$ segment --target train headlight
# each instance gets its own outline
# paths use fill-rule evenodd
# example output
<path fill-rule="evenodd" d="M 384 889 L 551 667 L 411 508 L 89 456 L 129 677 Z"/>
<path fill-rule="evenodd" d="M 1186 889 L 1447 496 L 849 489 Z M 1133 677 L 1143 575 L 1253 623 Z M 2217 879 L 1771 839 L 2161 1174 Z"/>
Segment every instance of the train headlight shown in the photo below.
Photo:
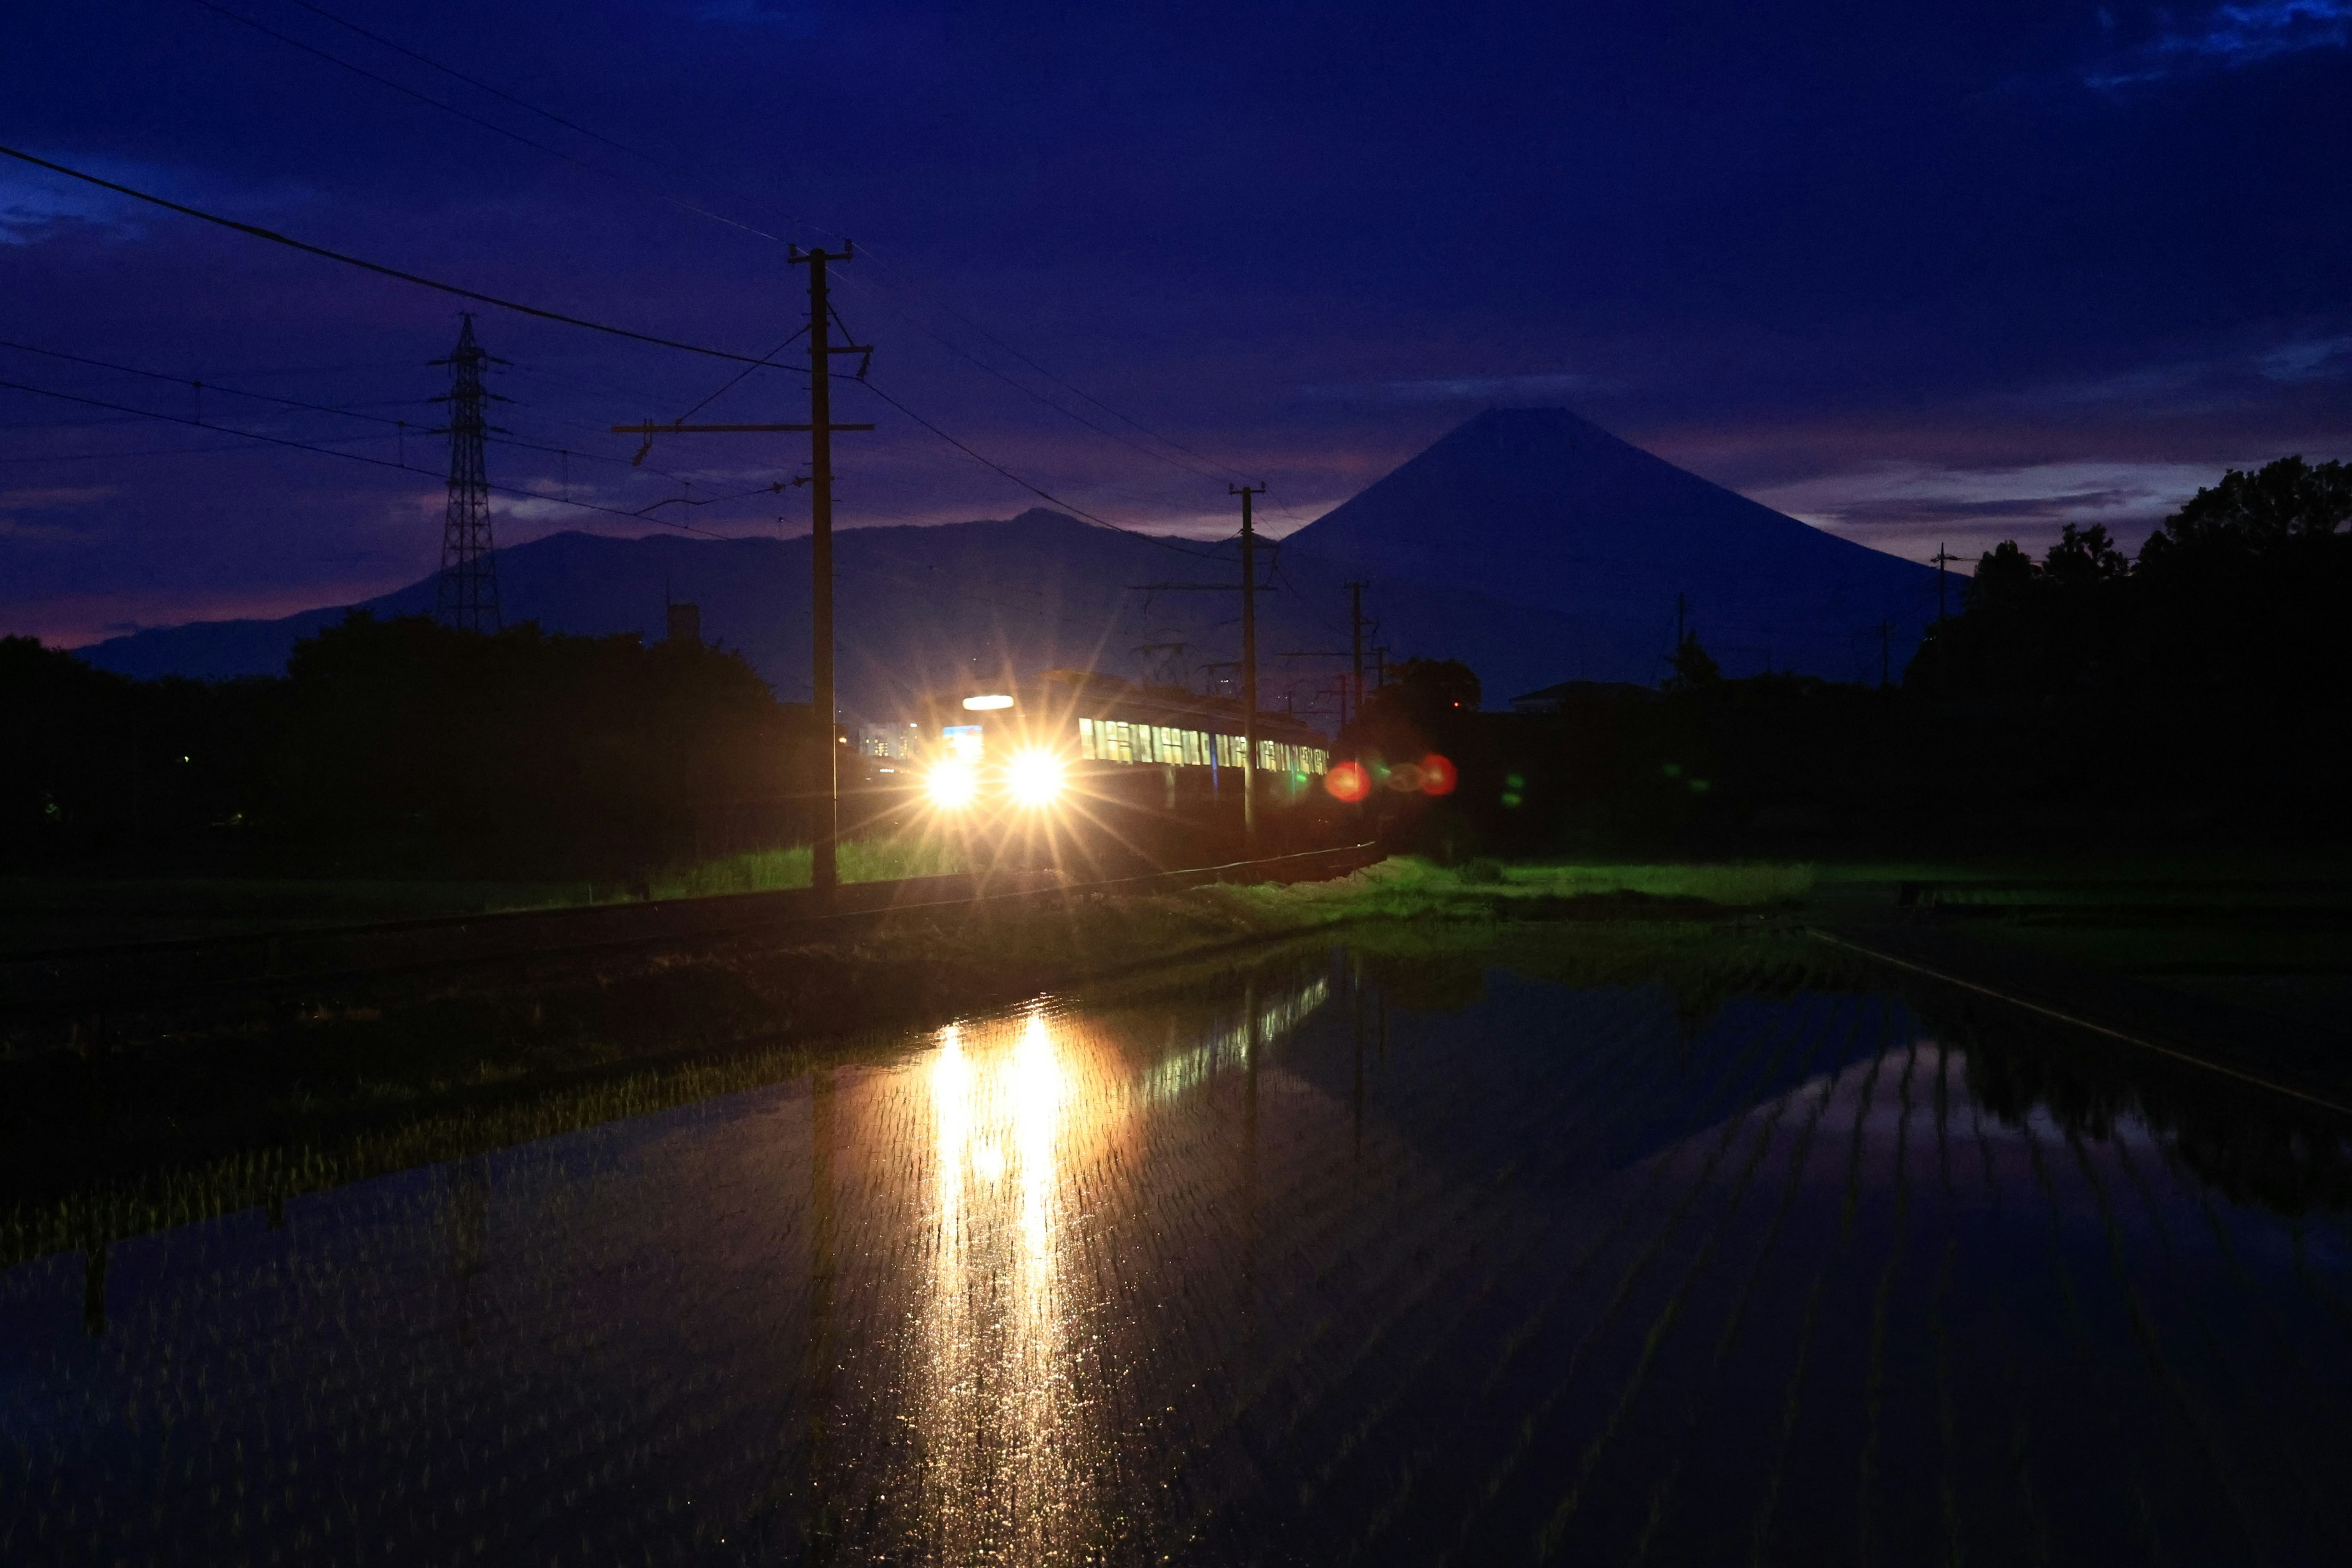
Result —
<path fill-rule="evenodd" d="M 1013 800 L 1021 806 L 1035 808 L 1052 805 L 1061 795 L 1065 783 L 1063 762 L 1056 754 L 1045 751 L 1025 751 L 1013 756 L 1007 766 L 1006 784 Z"/>
<path fill-rule="evenodd" d="M 941 761 L 931 769 L 925 782 L 926 794 L 935 808 L 950 811 L 961 810 L 971 805 L 978 793 L 977 773 L 969 762 L 958 757 L 950 757 Z"/>

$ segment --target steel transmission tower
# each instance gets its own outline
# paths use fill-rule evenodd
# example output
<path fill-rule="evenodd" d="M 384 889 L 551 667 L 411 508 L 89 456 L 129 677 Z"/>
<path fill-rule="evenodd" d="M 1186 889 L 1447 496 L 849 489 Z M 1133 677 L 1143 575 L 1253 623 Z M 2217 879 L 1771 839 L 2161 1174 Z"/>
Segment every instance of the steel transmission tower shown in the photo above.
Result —
<path fill-rule="evenodd" d="M 436 612 L 441 622 L 458 629 L 495 632 L 502 627 L 485 458 L 486 404 L 498 398 L 483 386 L 483 365 L 505 363 L 487 354 L 476 342 L 472 312 L 464 312 L 459 338 L 450 355 L 430 363 L 450 367 L 451 387 L 444 401 L 449 405 L 448 422 L 442 432 L 450 437 L 447 497 Z"/>

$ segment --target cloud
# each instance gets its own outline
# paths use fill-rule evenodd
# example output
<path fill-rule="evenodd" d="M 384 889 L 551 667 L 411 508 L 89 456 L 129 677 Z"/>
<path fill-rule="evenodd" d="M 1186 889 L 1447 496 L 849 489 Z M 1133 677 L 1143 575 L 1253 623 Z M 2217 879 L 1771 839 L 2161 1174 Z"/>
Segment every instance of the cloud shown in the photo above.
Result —
<path fill-rule="evenodd" d="M 2261 374 L 2272 381 L 2294 384 L 2327 380 L 2352 374 L 2352 336 L 2293 342 L 2258 356 L 2256 366 Z"/>
<path fill-rule="evenodd" d="M 1402 404 L 1468 402 L 1597 395 L 1615 390 L 1617 384 L 1601 377 L 1577 373 L 1552 373 L 1494 377 L 1477 377 L 1327 384 L 1302 388 L 1302 395 L 1311 401 Z"/>
<path fill-rule="evenodd" d="M 21 164 L 0 168 L 0 245 L 28 244 L 64 225 L 86 225 L 121 233 L 131 231 L 124 218 L 127 199 Z"/>
<path fill-rule="evenodd" d="M 90 537 L 86 531 L 59 524 L 22 522 L 11 517 L 0 516 L 0 539 L 31 544 L 63 542 L 77 541 Z"/>
<path fill-rule="evenodd" d="M 2167 30 L 2146 42 L 2106 58 L 2084 74 L 2084 83 L 2097 91 L 2112 91 L 2248 67 L 2279 57 L 2319 48 L 2352 47 L 2352 0 L 2257 0 L 2253 4 L 2221 5 L 2184 30 Z"/>
<path fill-rule="evenodd" d="M 2070 522 L 2082 526 L 2103 522 L 2112 534 L 2133 544 L 2216 474 L 2212 465 L 2198 464 L 2076 461 L 2015 467 L 1965 468 L 1886 463 L 1822 474 L 1748 492 L 1753 498 L 1833 533 L 1916 559 L 1927 559 L 1944 545 L 1969 556 L 2012 537 L 2038 554 Z"/>
<path fill-rule="evenodd" d="M 0 246 L 33 244 L 68 226 L 83 226 L 114 238 L 136 239 L 146 234 L 145 222 L 155 211 L 144 203 L 28 164 L 8 160 L 0 163 Z M 314 193 L 291 184 L 249 184 L 205 171 L 65 150 L 37 149 L 37 154 L 108 180 L 193 205 L 231 211 L 260 207 L 283 208 L 313 201 Z"/>
<path fill-rule="evenodd" d="M 2242 342 L 2201 358 L 2174 360 L 2091 378 L 2044 383 L 1995 398 L 1996 403 L 2038 414 L 2061 415 L 2109 411 L 2146 416 L 2177 416 L 2244 411 L 2274 405 L 2287 388 L 2352 377 L 2352 335 L 2298 337 L 2261 349 Z"/>
<path fill-rule="evenodd" d="M 94 530 L 59 522 L 26 521 L 16 514 L 75 509 L 107 500 L 118 493 L 112 486 L 25 487 L 0 490 L 0 540 L 28 545 L 60 543 L 82 541 L 94 537 Z"/>
<path fill-rule="evenodd" d="M 1905 525 L 1948 520 L 1972 524 L 1990 521 L 2010 524 L 2029 521 L 2055 525 L 2080 521 L 2087 513 L 2135 504 L 2147 499 L 2138 490 L 2115 488 L 1983 500 L 1894 495 L 1859 498 L 1837 508 L 1835 525 L 1843 529 L 1887 524 Z"/>
<path fill-rule="evenodd" d="M 87 505 L 112 498 L 118 492 L 113 486 L 23 488 L 0 490 L 0 510 L 28 510 Z"/>

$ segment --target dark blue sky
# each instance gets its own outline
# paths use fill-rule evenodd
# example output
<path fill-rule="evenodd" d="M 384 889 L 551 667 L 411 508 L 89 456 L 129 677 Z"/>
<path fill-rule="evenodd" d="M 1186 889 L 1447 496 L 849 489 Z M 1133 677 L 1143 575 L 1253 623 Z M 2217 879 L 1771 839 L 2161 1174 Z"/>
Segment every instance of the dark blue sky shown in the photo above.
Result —
<path fill-rule="evenodd" d="M 798 325 L 803 285 L 778 239 L 859 242 L 838 298 L 891 395 L 1034 484 L 1123 524 L 1202 532 L 1226 528 L 1228 468 L 1273 481 L 1277 528 L 1309 519 L 1487 403 L 1565 404 L 1698 472 L 1851 536 L 1916 557 L 2103 520 L 2132 538 L 2221 466 L 2352 448 L 2352 0 L 2174 6 L 1686 4 L 831 6 L 753 0 L 330 1 L 327 11 L 593 132 L 558 125 L 283 0 L 83 0 L 16 14 L 0 66 L 0 142 L 391 264 L 658 333 L 763 353 Z M 0 628 L 80 642 L 132 625 L 307 607 L 411 581 L 436 563 L 442 495 L 431 478 L 241 443 L 231 435 L 0 391 Z M 6 164 L 0 168 L 0 338 L 196 381 L 206 422 L 437 468 L 438 443 L 393 426 L 233 397 L 235 387 L 429 426 L 457 303 Z M 480 320 L 515 439 L 576 454 L 495 447 L 493 478 L 550 499 L 504 504 L 502 538 L 626 521 L 561 505 L 562 494 L 621 509 L 739 493 L 791 468 L 781 437 L 667 442 L 637 470 L 611 422 L 684 414 L 732 368 L 489 310 Z M 1037 498 L 854 390 L 842 413 L 884 426 L 844 452 L 844 522 L 1008 516 Z M 194 388 L 0 348 L 0 379 L 193 419 Z M 719 532 L 804 526 L 804 502 L 790 493 L 661 510 Z M 800 418 L 804 380 L 761 372 L 702 416 Z M 303 45 L 439 101 L 438 109 L 299 47 Z"/>

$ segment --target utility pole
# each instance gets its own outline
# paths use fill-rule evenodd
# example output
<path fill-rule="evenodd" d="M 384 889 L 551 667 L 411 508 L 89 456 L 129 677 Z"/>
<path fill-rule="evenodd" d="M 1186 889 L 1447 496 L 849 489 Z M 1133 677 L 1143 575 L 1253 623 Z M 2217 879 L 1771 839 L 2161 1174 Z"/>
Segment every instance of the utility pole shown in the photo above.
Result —
<path fill-rule="evenodd" d="M 1946 565 L 1960 558 L 1949 553 L 1945 545 L 1939 542 L 1937 552 L 1931 559 L 1937 567 L 1937 618 L 1939 625 L 1946 617 Z"/>
<path fill-rule="evenodd" d="M 485 353 L 475 339 L 472 312 L 463 312 L 459 337 L 450 354 L 429 363 L 450 367 L 451 389 L 446 396 L 434 400 L 449 405 L 448 425 L 436 433 L 450 436 L 450 451 L 444 539 L 436 599 L 436 617 L 452 627 L 472 631 L 499 631 L 502 624 L 485 459 L 486 403 L 499 399 L 483 385 L 484 363 L 505 363 Z"/>
<path fill-rule="evenodd" d="M 1229 494 L 1237 494 L 1243 502 L 1240 552 L 1242 598 L 1242 650 L 1244 753 L 1243 773 L 1244 840 L 1247 850 L 1253 857 L 1258 848 L 1255 779 L 1258 746 L 1255 594 L 1255 541 L 1253 513 L 1254 496 L 1265 492 L 1266 486 L 1229 486 Z"/>
<path fill-rule="evenodd" d="M 837 849 L 840 825 L 838 746 L 836 736 L 833 575 L 831 436 L 836 432 L 874 430 L 873 424 L 834 424 L 830 411 L 830 356 L 859 353 L 870 363 L 871 345 L 830 343 L 830 329 L 835 320 L 828 298 L 827 263 L 853 259 L 856 250 L 852 240 L 840 252 L 790 247 L 789 263 L 809 266 L 811 415 L 809 423 L 691 425 L 677 422 L 612 426 L 613 432 L 644 435 L 649 447 L 653 437 L 665 434 L 807 432 L 811 437 L 813 704 L 823 757 L 824 808 L 813 851 L 812 883 L 822 903 L 832 903 L 838 881 Z"/>
<path fill-rule="evenodd" d="M 1350 626 L 1353 706 L 1360 716 L 1363 707 L 1363 676 L 1364 634 L 1367 625 L 1362 610 L 1362 594 L 1367 583 L 1353 580 L 1346 584 L 1351 595 Z"/>
<path fill-rule="evenodd" d="M 812 572 L 813 701 L 822 737 L 824 806 L 812 860 L 812 883 L 821 902 L 831 903 L 837 885 L 837 842 L 839 832 L 839 749 L 835 732 L 836 713 L 833 578 L 831 420 L 830 410 L 830 316 L 826 268 L 832 256 L 821 247 L 791 256 L 793 264 L 805 263 L 810 268 Z M 839 255 L 845 261 L 854 252 L 854 244 Z"/>

